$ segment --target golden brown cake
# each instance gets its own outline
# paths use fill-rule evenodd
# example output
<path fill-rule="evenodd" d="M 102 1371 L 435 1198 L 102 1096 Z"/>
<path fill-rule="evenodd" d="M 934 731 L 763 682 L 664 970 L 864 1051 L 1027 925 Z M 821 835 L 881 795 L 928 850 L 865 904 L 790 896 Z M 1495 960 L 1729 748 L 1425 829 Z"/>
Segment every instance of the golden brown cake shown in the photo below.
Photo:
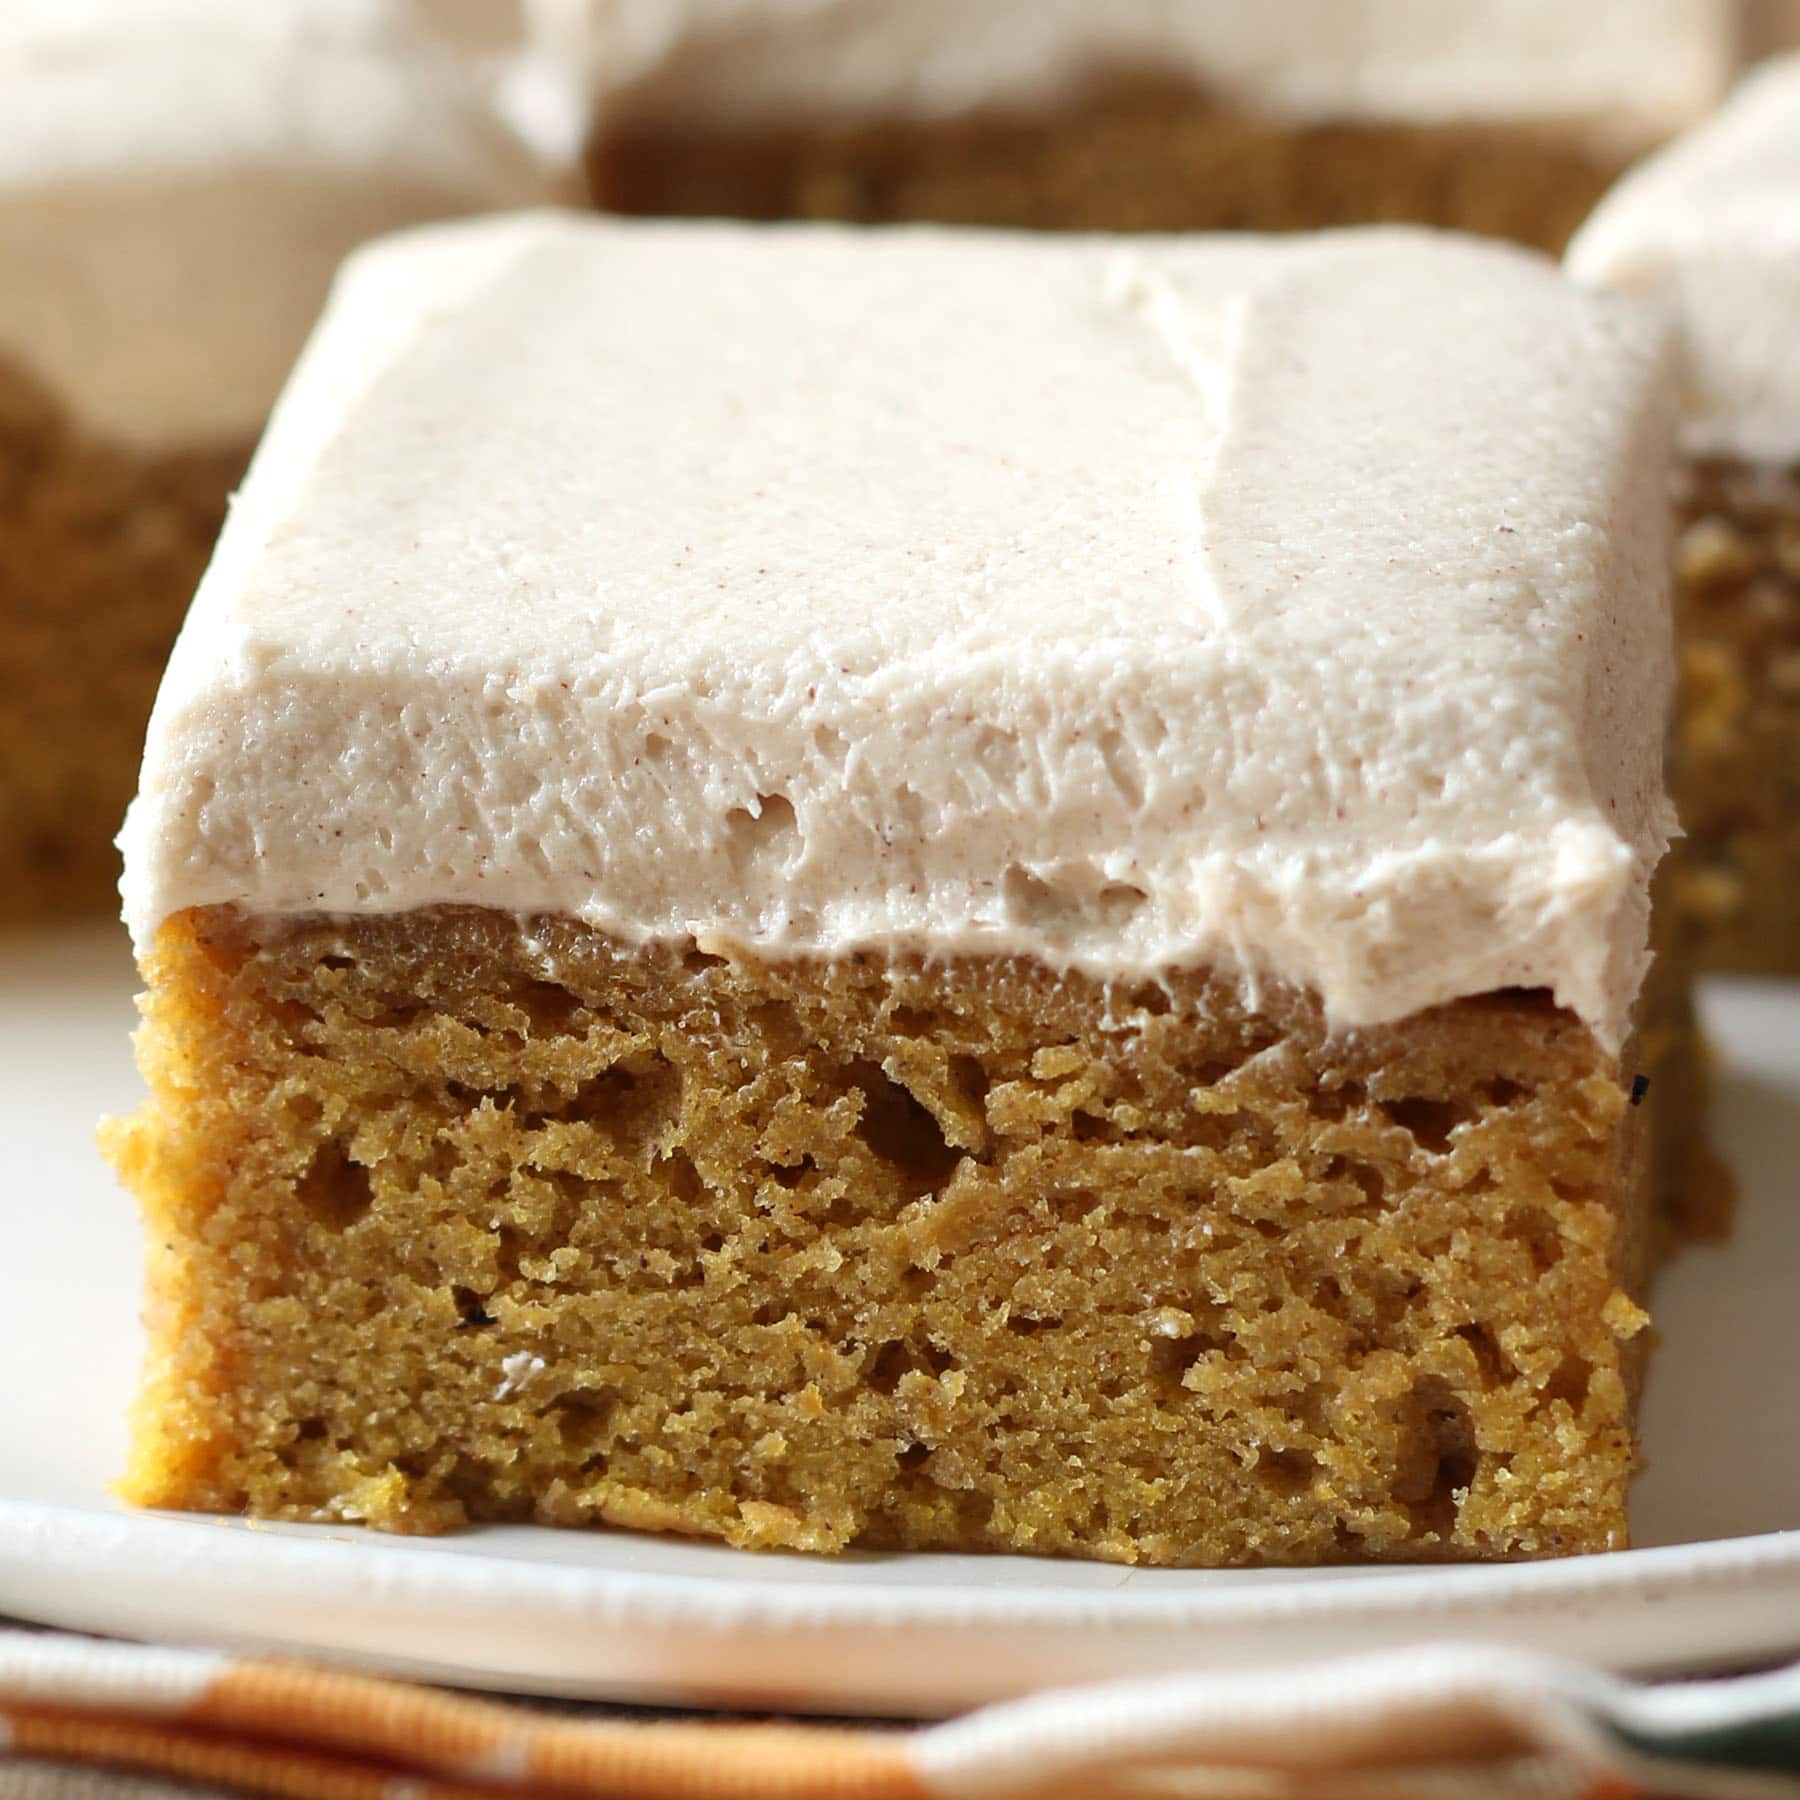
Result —
<path fill-rule="evenodd" d="M 536 0 L 542 35 L 591 69 L 595 115 L 589 169 L 598 204 L 618 212 L 1125 230 L 1296 230 L 1372 222 L 1414 222 L 1484 232 L 1558 251 L 1635 153 L 1701 116 L 1722 94 L 1738 46 L 1731 0 L 1619 0 L 1573 9 L 1544 0 L 1267 0 L 1255 7 L 1125 0 L 1103 7 L 1046 0 L 677 0 L 653 15 L 604 0 Z"/>
<path fill-rule="evenodd" d="M 1235 984 L 1192 971 L 1127 992 L 1022 959 L 791 962 L 629 949 L 580 924 L 460 909 L 256 930 L 228 909 L 198 909 L 164 925 L 152 953 L 144 1062 L 156 1099 L 116 1147 L 155 1250 L 152 1356 L 125 1493 L 139 1502 L 434 1531 L 480 1518 L 702 1532 L 756 1548 L 991 1548 L 1176 1565 L 1538 1555 L 1623 1545 L 1651 1201 L 1644 1130 L 1682 1100 L 1674 1083 L 1634 1110 L 1614 1059 L 1541 990 L 1495 993 L 1334 1040 L 1309 999 L 1270 992 L 1249 1012 Z"/>
<path fill-rule="evenodd" d="M 322 301 L 336 261 L 360 239 L 414 220 L 541 200 L 549 179 L 445 53 L 411 32 L 394 0 L 320 8 L 307 0 L 96 0 L 73 9 L 55 0 L 22 0 L 0 9 L 0 323 L 0 621 L 13 657 L 0 723 L 0 918 L 110 906 L 119 874 L 112 841 L 129 800 L 157 679 L 267 410 Z"/>
<path fill-rule="evenodd" d="M 1518 251 L 1409 233 L 1154 241 L 609 223 L 548 216 L 413 234 L 356 257 L 270 428 L 169 669 L 127 833 L 127 905 L 148 988 L 140 1052 L 151 1099 L 108 1140 L 149 1227 L 151 1351 L 125 1490 L 137 1502 L 428 1531 L 494 1518 L 699 1532 L 753 1547 L 996 1549 L 1187 1565 L 1542 1556 L 1623 1544 L 1648 1264 L 1702 1201 L 1682 968 L 1648 955 L 1651 874 L 1663 848 L 1671 371 L 1656 320 Z"/>
<path fill-rule="evenodd" d="M 1800 974 L 1800 235 L 1800 56 L 1765 64 L 1717 117 L 1621 182 L 1570 249 L 1570 269 L 1582 279 L 1663 301 L 1678 320 L 1684 352 L 1687 460 L 1679 485 L 1678 609 L 1683 689 L 1674 779 L 1684 830 L 1671 890 L 1696 932 L 1699 954 L 1715 968 Z"/>

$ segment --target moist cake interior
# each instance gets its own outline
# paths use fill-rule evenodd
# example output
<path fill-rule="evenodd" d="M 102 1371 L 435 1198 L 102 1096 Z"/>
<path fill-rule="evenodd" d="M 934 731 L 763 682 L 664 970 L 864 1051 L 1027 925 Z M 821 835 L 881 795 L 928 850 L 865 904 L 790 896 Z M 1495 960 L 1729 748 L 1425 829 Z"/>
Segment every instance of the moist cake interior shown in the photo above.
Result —
<path fill-rule="evenodd" d="M 139 1503 L 439 1531 L 471 1520 L 522 1519 L 710 1533 L 739 1546 L 985 1548 L 1186 1565 L 1537 1556 L 1622 1545 L 1645 1267 L 1674 1216 L 1694 1093 L 1680 1008 L 1644 1020 L 1624 1066 L 1541 991 L 1501 992 L 1334 1037 L 1307 995 L 1272 988 L 1250 1008 L 1235 985 L 1201 973 L 1117 988 L 1018 959 L 785 961 L 625 947 L 576 922 L 463 909 L 256 925 L 221 907 L 178 914 L 155 940 L 141 1054 L 154 1097 L 110 1147 L 143 1204 L 151 1256 L 151 1361 L 125 1493 Z M 1656 1076 L 1645 1105 L 1629 1101 L 1635 1072 Z"/>

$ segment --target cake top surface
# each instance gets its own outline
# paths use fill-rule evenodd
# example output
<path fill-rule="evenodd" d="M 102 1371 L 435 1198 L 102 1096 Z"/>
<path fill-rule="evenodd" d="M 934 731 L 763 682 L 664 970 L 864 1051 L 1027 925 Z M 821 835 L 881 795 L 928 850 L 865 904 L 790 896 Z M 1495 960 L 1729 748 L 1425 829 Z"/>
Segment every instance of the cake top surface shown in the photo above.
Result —
<path fill-rule="evenodd" d="M 183 448 L 252 437 L 260 426 L 345 253 L 364 238 L 412 221 L 543 201 L 553 178 L 505 123 L 468 70 L 403 0 L 6 0 L 0 14 L 0 355 L 43 382 L 82 424 L 134 446 Z"/>
<path fill-rule="evenodd" d="M 1680 328 L 1685 367 L 1685 437 L 1694 453 L 1776 462 L 1800 462 L 1800 53 L 1766 63 L 1744 80 L 1718 115 L 1625 176 L 1569 246 L 1568 267 L 1582 280 L 1661 300 L 1673 310 Z"/>
<path fill-rule="evenodd" d="M 1661 330 L 1642 308 L 1578 289 L 1527 252 L 1416 232 L 1164 240 L 616 222 L 543 214 L 407 233 L 354 258 L 274 418 L 170 662 L 125 838 L 127 914 L 141 949 L 173 911 L 218 902 L 262 912 L 391 910 L 451 901 L 574 914 L 630 938 L 731 938 L 774 953 L 877 947 L 1030 953 L 1106 975 L 1211 959 L 1316 988 L 1346 1024 L 1505 986 L 1545 986 L 1616 1037 L 1643 969 L 1647 878 L 1669 826 L 1659 778 L 1668 671 L 1664 498 L 1673 405 Z"/>
<path fill-rule="evenodd" d="M 1038 109 L 1070 104 L 1131 78 L 1184 82 L 1233 100 L 1300 117 L 1557 121 L 1635 146 L 1700 118 L 1723 94 L 1738 52 L 1738 0 L 1332 0 L 1260 0 L 1255 4 L 1219 4 L 1214 0 L 814 0 L 528 0 L 542 34 L 588 61 L 606 121 L 687 127 L 779 123 L 810 117 L 945 117 L 988 107 Z"/>

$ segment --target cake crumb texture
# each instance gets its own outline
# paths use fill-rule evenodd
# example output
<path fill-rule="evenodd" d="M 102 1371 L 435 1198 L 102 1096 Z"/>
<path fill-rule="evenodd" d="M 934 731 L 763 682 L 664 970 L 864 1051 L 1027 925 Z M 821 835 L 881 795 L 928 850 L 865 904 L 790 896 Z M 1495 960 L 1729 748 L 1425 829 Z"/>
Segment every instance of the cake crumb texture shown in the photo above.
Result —
<path fill-rule="evenodd" d="M 1672 891 L 1699 936 L 1699 956 L 1708 967 L 1800 975 L 1800 470 L 1707 460 L 1690 469 L 1683 498 L 1677 586 L 1681 660 L 1680 731 L 1672 774 L 1686 837 L 1676 849 Z"/>
<path fill-rule="evenodd" d="M 1412 223 L 1466 230 L 1559 252 L 1621 171 L 1623 159 L 1576 135 L 1531 126 L 1440 125 L 1366 121 L 1297 122 L 1198 99 L 1179 91 L 1111 100 L 1039 120 L 989 115 L 919 121 L 825 122 L 789 129 L 755 126 L 718 132 L 629 125 L 597 134 L 589 155 L 589 177 L 599 206 L 624 213 L 890 223 L 913 222 L 1105 231 L 1289 231 L 1378 223 Z"/>
<path fill-rule="evenodd" d="M 148 716 L 166 657 L 223 521 L 228 496 L 247 459 L 247 446 L 221 451 L 144 454 L 103 442 L 81 429 L 33 379 L 0 358 L 0 623 L 10 650 L 6 702 L 0 706 L 0 864 L 8 874 L 0 893 L 0 918 L 49 917 L 72 908 L 97 911 L 115 906 L 119 868 L 112 842 L 132 794 Z"/>
<path fill-rule="evenodd" d="M 457 908 L 254 927 L 223 907 L 177 914 L 155 940 L 139 1052 L 153 1095 L 108 1148 L 142 1205 L 151 1257 L 150 1361 L 124 1493 L 137 1503 L 436 1532 L 476 1519 L 614 1525 L 714 1535 L 738 1547 L 996 1549 L 1178 1566 L 1540 1556 L 1622 1545 L 1652 1194 L 1647 1127 L 1681 1126 L 1678 1083 L 1629 1104 L 1630 1072 L 1542 992 L 1501 992 L 1334 1037 L 1309 996 L 1271 988 L 1248 1009 L 1237 984 L 1198 972 L 1123 989 L 1005 958 L 926 964 L 874 956 L 784 963 L 619 944 L 577 922 Z"/>

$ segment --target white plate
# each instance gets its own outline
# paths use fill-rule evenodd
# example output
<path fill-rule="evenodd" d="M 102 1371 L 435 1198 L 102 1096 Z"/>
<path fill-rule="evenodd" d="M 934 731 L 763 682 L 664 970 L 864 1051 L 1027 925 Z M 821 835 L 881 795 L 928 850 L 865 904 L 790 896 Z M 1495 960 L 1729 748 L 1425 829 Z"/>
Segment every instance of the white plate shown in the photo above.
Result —
<path fill-rule="evenodd" d="M 1800 1285 L 1800 1220 L 1791 1198 L 1800 1159 L 1800 987 L 1721 982 L 1706 997 L 1722 1053 L 1720 1129 L 1747 1191 L 1731 1248 L 1683 1256 L 1655 1297 L 1662 1334 L 1645 1406 L 1650 1465 L 1634 1496 L 1638 1550 L 1616 1555 L 1492 1569 L 1224 1573 L 1145 1571 L 1009 1557 L 849 1556 L 832 1561 L 744 1553 L 678 1540 L 507 1526 L 436 1540 L 394 1540 L 334 1527 L 274 1527 L 131 1513 L 108 1499 L 137 1352 L 138 1240 L 130 1209 L 92 1148 L 95 1117 L 136 1103 L 127 1043 L 133 975 L 116 933 L 83 929 L 0 944 L 0 1201 L 8 1215 L 0 1306 L 0 1613 L 92 1630 L 323 1655 L 470 1684 L 553 1693 L 817 1710 L 938 1712 L 1055 1683 L 1140 1672 L 1277 1662 L 1428 1637 L 1475 1636 L 1586 1657 L 1623 1670 L 1720 1666 L 1800 1650 L 1800 1530 L 1800 1449 L 1800 1384 L 1793 1379 Z"/>

